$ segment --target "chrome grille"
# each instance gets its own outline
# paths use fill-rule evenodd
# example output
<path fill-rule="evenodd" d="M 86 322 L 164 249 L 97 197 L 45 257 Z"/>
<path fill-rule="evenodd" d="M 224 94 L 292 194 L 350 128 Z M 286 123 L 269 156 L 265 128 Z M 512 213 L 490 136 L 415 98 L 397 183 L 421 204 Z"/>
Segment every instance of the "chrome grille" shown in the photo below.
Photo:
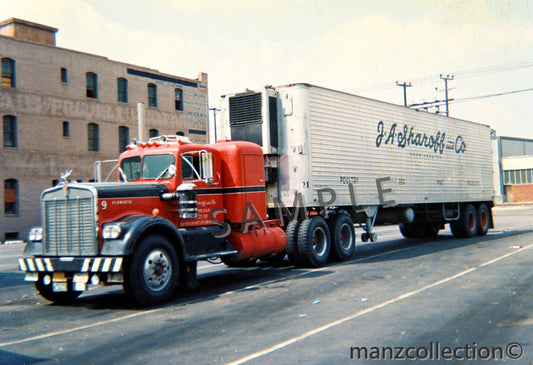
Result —
<path fill-rule="evenodd" d="M 97 224 L 96 219 L 94 201 L 95 197 L 90 190 L 81 189 L 76 187 L 65 190 L 61 189 L 57 189 L 43 194 L 42 202 L 43 206 L 43 226 L 44 254 L 58 256 L 73 256 L 96 255 L 98 249 L 96 231 Z"/>

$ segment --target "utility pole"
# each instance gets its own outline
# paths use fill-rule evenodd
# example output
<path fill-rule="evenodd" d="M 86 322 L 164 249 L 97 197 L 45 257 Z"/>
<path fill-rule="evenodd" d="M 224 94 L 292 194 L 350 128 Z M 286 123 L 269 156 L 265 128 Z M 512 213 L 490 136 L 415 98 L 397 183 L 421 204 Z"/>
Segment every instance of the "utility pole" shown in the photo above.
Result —
<path fill-rule="evenodd" d="M 214 117 L 214 141 L 215 143 L 217 139 L 217 135 L 216 120 L 216 113 L 221 110 L 220 109 L 214 108 L 209 108 L 210 111 L 213 111 Z"/>
<path fill-rule="evenodd" d="M 446 116 L 449 116 L 449 108 L 448 85 L 448 80 L 452 80 L 454 79 L 454 75 L 448 75 L 442 76 L 444 75 L 440 74 L 440 79 L 444 80 L 445 84 L 445 90 L 444 88 L 445 93 L 446 109 Z"/>
<path fill-rule="evenodd" d="M 412 85 L 409 81 L 409 83 L 404 82 L 402 83 L 398 83 L 400 82 L 396 81 L 396 86 L 399 86 L 403 87 L 404 99 L 404 106 L 408 107 L 407 106 L 406 89 L 407 87 L 411 87 Z"/>

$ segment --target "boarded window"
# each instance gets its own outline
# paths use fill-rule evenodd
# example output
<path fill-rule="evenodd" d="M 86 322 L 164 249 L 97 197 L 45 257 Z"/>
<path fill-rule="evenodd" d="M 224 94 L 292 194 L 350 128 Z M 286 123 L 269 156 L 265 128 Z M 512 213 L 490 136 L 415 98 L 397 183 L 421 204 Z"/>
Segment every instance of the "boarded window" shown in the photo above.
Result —
<path fill-rule="evenodd" d="M 15 87 L 15 61 L 9 58 L 3 58 L 1 64 L 2 62 L 2 74 L 1 85 L 7 87 Z"/>
<path fill-rule="evenodd" d="M 7 179 L 4 183 L 4 211 L 6 215 L 14 215 L 18 214 L 18 180 L 14 179 Z"/>

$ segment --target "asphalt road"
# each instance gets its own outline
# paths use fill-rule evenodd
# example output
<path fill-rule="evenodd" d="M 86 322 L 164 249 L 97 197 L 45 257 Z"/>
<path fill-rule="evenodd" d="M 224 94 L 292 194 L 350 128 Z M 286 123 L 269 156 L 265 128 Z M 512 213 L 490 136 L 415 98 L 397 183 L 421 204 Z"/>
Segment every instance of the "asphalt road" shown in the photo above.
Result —
<path fill-rule="evenodd" d="M 354 260 L 313 270 L 295 269 L 287 263 L 275 267 L 260 263 L 253 268 L 231 269 L 221 265 L 201 264 L 199 272 L 200 286 L 196 290 L 178 293 L 170 303 L 157 308 L 139 309 L 129 304 L 120 286 L 100 288 L 85 293 L 71 306 L 53 305 L 36 295 L 33 285 L 24 281 L 15 261 L 23 249 L 23 244 L 0 245 L 0 364 L 309 364 L 394 363 L 402 359 L 415 362 L 456 364 L 461 359 L 471 363 L 490 363 L 496 360 L 500 363 L 530 364 L 533 360 L 533 207 L 513 207 L 495 209 L 495 228 L 487 236 L 470 239 L 456 239 L 446 230 L 433 240 L 408 240 L 401 238 L 396 228 L 386 227 L 379 230 L 380 243 L 359 245 Z"/>

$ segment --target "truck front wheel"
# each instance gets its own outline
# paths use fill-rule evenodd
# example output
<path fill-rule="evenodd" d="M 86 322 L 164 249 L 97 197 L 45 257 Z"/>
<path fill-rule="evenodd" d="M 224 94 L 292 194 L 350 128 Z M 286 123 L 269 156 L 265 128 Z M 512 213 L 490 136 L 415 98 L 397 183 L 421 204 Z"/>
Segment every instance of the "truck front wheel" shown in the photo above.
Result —
<path fill-rule="evenodd" d="M 82 292 L 80 291 L 74 291 L 72 288 L 72 281 L 67 282 L 67 286 L 68 290 L 65 292 L 55 292 L 51 289 L 53 284 L 46 285 L 42 282 L 42 278 L 40 278 L 39 281 L 35 282 L 35 286 L 39 294 L 46 299 L 52 302 L 63 305 L 70 304 L 75 301 Z"/>
<path fill-rule="evenodd" d="M 299 259 L 298 266 L 315 267 L 323 266 L 327 263 L 331 249 L 330 240 L 330 234 L 328 226 L 325 220 L 320 216 L 314 216 L 301 222 L 298 234 L 298 253 Z"/>
<path fill-rule="evenodd" d="M 150 306 L 162 303 L 170 299 L 177 285 L 178 281 L 179 266 L 176 252 L 165 236 L 159 235 L 150 235 L 142 240 L 130 258 L 125 268 L 124 288 L 128 296 L 138 304 L 145 306 Z"/>

